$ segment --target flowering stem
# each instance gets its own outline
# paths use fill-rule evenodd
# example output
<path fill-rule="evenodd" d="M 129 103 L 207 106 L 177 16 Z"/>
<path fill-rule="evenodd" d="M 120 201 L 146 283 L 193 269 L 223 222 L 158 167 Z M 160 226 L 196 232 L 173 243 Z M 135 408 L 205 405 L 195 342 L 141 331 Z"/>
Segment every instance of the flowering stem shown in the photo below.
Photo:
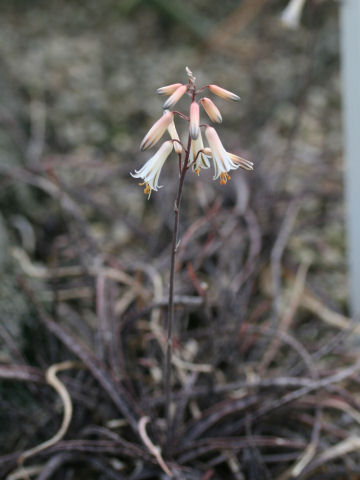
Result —
<path fill-rule="evenodd" d="M 170 406 L 171 386 L 171 369 L 172 347 L 172 328 L 174 317 L 174 289 L 175 267 L 175 262 L 178 244 L 178 231 L 179 225 L 180 207 L 182 195 L 183 185 L 186 173 L 188 169 L 188 161 L 191 143 L 191 138 L 189 135 L 187 148 L 185 152 L 185 158 L 181 170 L 177 194 L 174 206 L 174 220 L 172 244 L 169 286 L 168 317 L 167 315 L 167 343 L 165 365 L 165 410 L 167 429 L 167 440 L 169 441 L 171 426 Z"/>
<path fill-rule="evenodd" d="M 167 443 L 169 446 L 169 442 L 171 434 L 171 417 L 170 413 L 171 387 L 172 340 L 172 329 L 174 317 L 174 290 L 175 268 L 175 262 L 178 244 L 178 235 L 180 211 L 180 207 L 182 195 L 183 185 L 188 167 L 188 163 L 191 145 L 191 137 L 189 133 L 187 147 L 185 151 L 185 158 L 180 172 L 180 176 L 177 193 L 174 206 L 174 222 L 171 255 L 171 260 L 169 286 L 168 317 L 167 315 L 167 341 L 165 365 L 164 379 L 165 381 L 165 411 L 167 431 Z M 195 98 L 195 87 L 192 93 L 192 102 Z"/>

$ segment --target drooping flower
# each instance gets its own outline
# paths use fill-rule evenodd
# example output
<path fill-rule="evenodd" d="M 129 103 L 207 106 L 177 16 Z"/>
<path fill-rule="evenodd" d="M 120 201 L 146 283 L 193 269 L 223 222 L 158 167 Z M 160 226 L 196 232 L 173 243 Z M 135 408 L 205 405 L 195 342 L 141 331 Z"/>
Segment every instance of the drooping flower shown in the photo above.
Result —
<path fill-rule="evenodd" d="M 199 131 L 199 134 L 196 140 L 192 140 L 190 149 L 188 166 L 192 165 L 193 172 L 199 175 L 201 168 L 206 169 L 210 167 L 210 163 L 208 157 L 205 153 L 205 151 L 202 138 L 201 131 Z"/>
<path fill-rule="evenodd" d="M 198 138 L 199 134 L 199 126 L 200 116 L 199 107 L 198 103 L 194 101 L 191 105 L 190 110 L 190 125 L 189 132 L 192 139 L 192 140 L 196 140 Z"/>
<path fill-rule="evenodd" d="M 301 16 L 306 0 L 290 0 L 287 6 L 283 11 L 281 15 L 281 20 L 284 25 L 289 28 L 294 29 L 298 28 L 300 24 L 300 20 Z"/>
<path fill-rule="evenodd" d="M 217 123 L 221 123 L 222 121 L 222 117 L 220 112 L 216 105 L 212 102 L 212 100 L 206 97 L 204 97 L 200 100 L 204 109 L 211 121 Z"/>
<path fill-rule="evenodd" d="M 163 109 L 169 109 L 173 107 L 180 99 L 185 93 L 187 89 L 187 85 L 182 85 L 176 89 L 172 94 L 165 102 L 163 105 Z"/>
<path fill-rule="evenodd" d="M 227 100 L 239 101 L 240 97 L 234 93 L 227 90 L 223 88 L 213 84 L 209 84 L 208 87 L 210 91 L 210 92 L 218 96 Z"/>
<path fill-rule="evenodd" d="M 168 111 L 159 119 L 158 119 L 145 136 L 142 141 L 140 147 L 141 150 L 145 150 L 151 147 L 157 143 L 163 135 L 166 130 L 173 119 L 175 113 Z"/>
<path fill-rule="evenodd" d="M 135 178 L 141 178 L 144 182 L 139 185 L 145 185 L 144 193 L 150 197 L 151 191 L 153 190 L 157 191 L 161 187 L 158 183 L 160 173 L 163 166 L 166 160 L 170 154 L 173 149 L 173 143 L 170 139 L 162 144 L 158 151 L 148 160 L 140 170 L 135 170 L 135 173 L 130 173 Z"/>
<path fill-rule="evenodd" d="M 234 162 L 230 157 L 229 153 L 225 149 L 222 144 L 220 139 L 216 131 L 213 127 L 207 126 L 205 132 L 206 137 L 210 147 L 214 166 L 214 175 L 213 179 L 215 180 L 220 177 L 220 183 L 225 185 L 231 177 L 228 173 L 230 170 L 239 168 L 241 166 L 239 164 Z"/>
<path fill-rule="evenodd" d="M 174 90 L 176 90 L 184 84 L 178 83 L 174 83 L 176 84 L 172 84 L 165 86 L 161 87 L 157 89 L 157 93 L 161 95 L 170 95 L 176 91 Z"/>

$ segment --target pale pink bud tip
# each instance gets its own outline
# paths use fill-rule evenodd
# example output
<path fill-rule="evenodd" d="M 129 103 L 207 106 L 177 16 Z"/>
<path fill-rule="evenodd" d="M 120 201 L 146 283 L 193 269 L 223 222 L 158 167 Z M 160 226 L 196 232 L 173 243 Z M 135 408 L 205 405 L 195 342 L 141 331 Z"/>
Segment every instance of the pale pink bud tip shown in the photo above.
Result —
<path fill-rule="evenodd" d="M 185 93 L 187 89 L 187 85 L 180 85 L 182 86 L 178 87 L 166 101 L 163 105 L 163 109 L 169 109 L 173 107 L 180 99 Z"/>
<path fill-rule="evenodd" d="M 232 92 L 231 92 L 216 85 L 212 84 L 208 86 L 208 87 L 211 92 L 216 95 L 227 100 L 239 101 L 240 97 Z"/>
<path fill-rule="evenodd" d="M 189 132 L 192 139 L 195 140 L 198 138 L 199 134 L 199 123 L 200 117 L 199 106 L 197 102 L 192 102 L 190 109 L 190 128 Z"/>
<path fill-rule="evenodd" d="M 175 92 L 178 88 L 182 86 L 182 84 L 180 83 L 177 83 L 173 84 L 161 87 L 157 89 L 157 93 L 161 95 L 170 95 Z"/>
<path fill-rule="evenodd" d="M 205 111 L 212 122 L 221 123 L 222 121 L 222 117 L 220 111 L 212 101 L 212 100 L 206 97 L 205 97 L 201 99 L 201 103 Z"/>
<path fill-rule="evenodd" d="M 173 119 L 174 113 L 169 111 L 165 114 L 158 120 L 155 123 L 148 132 L 142 141 L 140 147 L 141 150 L 145 150 L 151 147 L 157 143 L 163 135 L 166 130 Z"/>

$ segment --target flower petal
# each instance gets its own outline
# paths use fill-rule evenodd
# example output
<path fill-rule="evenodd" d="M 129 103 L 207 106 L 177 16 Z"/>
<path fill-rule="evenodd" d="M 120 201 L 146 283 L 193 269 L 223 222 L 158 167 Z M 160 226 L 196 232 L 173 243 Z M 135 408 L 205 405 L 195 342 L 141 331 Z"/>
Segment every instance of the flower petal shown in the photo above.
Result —
<path fill-rule="evenodd" d="M 174 83 L 176 84 L 172 84 L 165 86 L 161 87 L 157 89 L 157 93 L 161 95 L 170 95 L 176 91 L 174 90 L 176 90 L 184 84 L 178 83 Z"/>
<path fill-rule="evenodd" d="M 217 123 L 221 123 L 222 121 L 222 117 L 220 112 L 216 105 L 212 102 L 212 100 L 206 97 L 204 97 L 200 100 L 204 109 L 211 121 Z"/>
<path fill-rule="evenodd" d="M 213 84 L 209 85 L 208 86 L 209 90 L 214 94 L 218 96 L 227 100 L 239 101 L 240 97 L 234 93 Z"/>
<path fill-rule="evenodd" d="M 204 147 L 202 138 L 201 131 L 199 131 L 199 135 L 197 139 L 191 141 L 191 146 L 189 158 L 189 164 L 187 165 L 192 165 L 192 169 L 197 173 L 199 172 L 201 168 L 206 169 L 210 167 L 210 163 L 208 157 L 204 152 Z"/>
<path fill-rule="evenodd" d="M 169 111 L 163 115 L 160 119 L 158 119 L 145 136 L 142 141 L 140 147 L 141 150 L 145 150 L 151 147 L 157 143 L 163 135 L 166 130 L 173 119 L 174 113 Z"/>
<path fill-rule="evenodd" d="M 173 143 L 170 139 L 162 144 L 158 151 L 146 162 L 140 170 L 135 170 L 135 173 L 129 173 L 135 178 L 142 178 L 146 184 L 148 184 L 151 189 L 156 191 L 160 188 L 162 188 L 158 185 L 158 181 L 161 170 L 166 160 L 170 154 L 173 149 Z"/>
<path fill-rule="evenodd" d="M 211 149 L 214 167 L 214 180 L 223 174 L 228 172 L 230 170 L 239 168 L 239 165 L 232 161 L 228 153 L 223 146 L 219 137 L 216 131 L 213 127 L 207 126 L 205 132 L 206 137 L 208 142 Z"/>
<path fill-rule="evenodd" d="M 179 135 L 178 135 L 174 121 L 175 120 L 172 120 L 167 128 L 171 138 L 176 141 L 173 142 L 175 152 L 178 154 L 181 154 L 182 152 L 182 147 L 180 143 Z"/>
<path fill-rule="evenodd" d="M 167 99 L 163 105 L 163 109 L 169 109 L 173 107 L 180 99 L 185 93 L 187 90 L 187 85 L 181 85 L 181 86 L 177 88 L 171 96 Z"/>
<path fill-rule="evenodd" d="M 230 159 L 241 168 L 245 169 L 246 170 L 253 170 L 253 162 L 236 155 L 229 152 L 228 152 Z"/>
<path fill-rule="evenodd" d="M 190 128 L 189 132 L 192 139 L 194 140 L 198 138 L 199 134 L 199 125 L 200 117 L 199 106 L 197 102 L 192 102 L 190 109 Z"/>
<path fill-rule="evenodd" d="M 204 154 L 209 157 L 211 158 L 212 156 L 212 152 L 210 148 L 208 147 L 206 147 L 202 150 L 204 150 Z"/>

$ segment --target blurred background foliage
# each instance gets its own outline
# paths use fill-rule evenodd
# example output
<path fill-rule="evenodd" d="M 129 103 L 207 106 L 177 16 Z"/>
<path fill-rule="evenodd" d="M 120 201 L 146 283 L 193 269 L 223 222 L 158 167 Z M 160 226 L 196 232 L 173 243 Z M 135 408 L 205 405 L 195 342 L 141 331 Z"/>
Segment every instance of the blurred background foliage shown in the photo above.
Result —
<path fill-rule="evenodd" d="M 197 75 L 199 83 L 218 82 L 243 97 L 240 105 L 220 104 L 225 120 L 221 127 L 224 140 L 230 149 L 254 161 L 257 167 L 254 175 L 240 175 L 224 190 L 211 183 L 211 174 L 206 172 L 200 181 L 210 198 L 222 192 L 225 198 L 233 195 L 233 189 L 242 188 L 257 198 L 259 215 L 268 217 L 266 197 L 275 196 L 283 210 L 290 198 L 302 196 L 300 212 L 290 246 L 295 259 L 309 254 L 326 292 L 332 285 L 331 296 L 335 301 L 345 302 L 342 181 L 342 168 L 338 24 L 337 3 L 330 1 L 308 1 L 298 30 L 289 30 L 280 25 L 280 14 L 287 1 L 227 1 L 222 2 L 149 0 L 109 1 L 22 2 L 18 0 L 1 2 L 0 50 L 2 103 L 0 113 L 1 128 L 0 135 L 1 164 L 45 169 L 50 179 L 52 174 L 75 196 L 90 219 L 90 227 L 107 248 L 117 250 L 133 235 L 124 221 L 136 223 L 147 232 L 146 241 L 151 241 L 151 232 L 157 230 L 154 215 L 170 215 L 167 199 L 173 190 L 168 187 L 147 203 L 127 172 L 139 167 L 148 156 L 138 152 L 138 144 L 148 128 L 161 112 L 161 100 L 154 92 L 159 85 L 184 80 L 184 65 L 189 65 Z M 3 241 L 21 240 L 26 248 L 40 260 L 48 262 L 54 240 L 66 227 L 58 204 L 42 192 L 22 184 L 10 184 L 3 176 L 0 198 L 3 215 Z M 90 204 L 113 206 L 104 223 Z M 173 185 L 177 172 L 167 164 L 163 174 L 163 183 Z M 190 190 L 198 185 L 197 179 L 191 179 Z M 114 235 L 120 235 L 120 245 Z"/>

